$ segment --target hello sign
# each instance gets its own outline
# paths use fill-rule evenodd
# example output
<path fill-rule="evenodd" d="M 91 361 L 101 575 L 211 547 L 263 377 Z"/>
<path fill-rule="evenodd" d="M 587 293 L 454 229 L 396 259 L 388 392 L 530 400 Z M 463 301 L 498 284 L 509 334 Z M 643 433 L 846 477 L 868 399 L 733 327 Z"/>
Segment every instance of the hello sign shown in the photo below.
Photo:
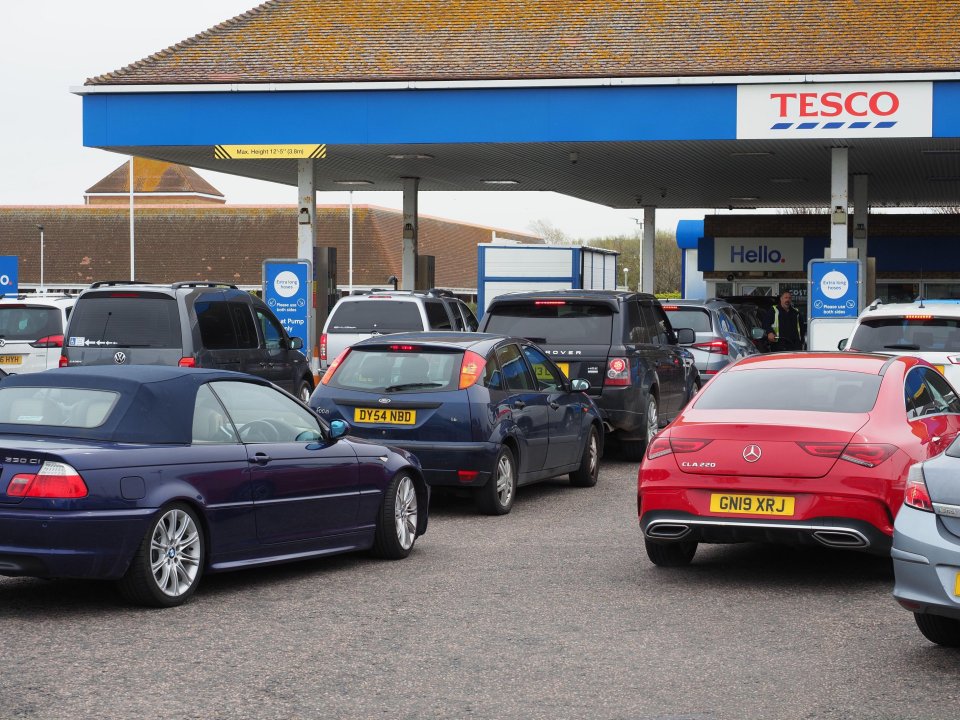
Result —
<path fill-rule="evenodd" d="M 837 83 L 758 85 L 739 85 L 737 89 L 737 139 L 796 139 L 884 137 L 932 137 L 932 84 L 928 82 L 890 83 Z"/>

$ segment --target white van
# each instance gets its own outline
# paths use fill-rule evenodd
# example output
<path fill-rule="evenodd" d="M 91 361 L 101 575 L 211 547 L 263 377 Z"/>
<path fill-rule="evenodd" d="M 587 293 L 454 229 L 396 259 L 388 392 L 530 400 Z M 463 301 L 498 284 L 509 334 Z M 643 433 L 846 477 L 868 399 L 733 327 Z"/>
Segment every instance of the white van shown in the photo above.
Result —
<path fill-rule="evenodd" d="M 67 322 L 76 300 L 75 296 L 35 294 L 0 299 L 0 368 L 10 373 L 30 373 L 58 367 Z"/>

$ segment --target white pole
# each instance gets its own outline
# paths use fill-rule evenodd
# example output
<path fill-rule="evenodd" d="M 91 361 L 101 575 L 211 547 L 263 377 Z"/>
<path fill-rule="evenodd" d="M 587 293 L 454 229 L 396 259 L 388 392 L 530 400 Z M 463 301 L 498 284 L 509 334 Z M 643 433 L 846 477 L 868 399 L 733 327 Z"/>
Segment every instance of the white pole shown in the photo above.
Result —
<path fill-rule="evenodd" d="M 40 232 L 40 283 L 39 292 L 44 293 L 44 229 L 43 225 L 37 225 Z"/>
<path fill-rule="evenodd" d="M 353 284 L 353 192 L 352 189 L 349 193 L 349 235 L 348 268 L 348 291 L 351 295 L 354 289 Z"/>
<path fill-rule="evenodd" d="M 134 224 L 134 158 L 132 155 L 130 160 L 129 183 L 129 219 L 130 241 L 130 281 L 135 280 L 135 247 Z"/>

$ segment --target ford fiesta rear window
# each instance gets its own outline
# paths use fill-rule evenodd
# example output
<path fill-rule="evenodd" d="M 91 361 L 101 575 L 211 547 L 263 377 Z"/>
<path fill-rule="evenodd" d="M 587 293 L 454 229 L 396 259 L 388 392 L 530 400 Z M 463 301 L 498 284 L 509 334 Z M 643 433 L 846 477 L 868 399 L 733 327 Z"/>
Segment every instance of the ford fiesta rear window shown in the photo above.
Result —
<path fill-rule="evenodd" d="M 365 351 L 356 348 L 345 357 L 329 384 L 339 388 L 384 393 L 420 392 L 458 390 L 460 367 L 463 354 L 459 352 Z"/>

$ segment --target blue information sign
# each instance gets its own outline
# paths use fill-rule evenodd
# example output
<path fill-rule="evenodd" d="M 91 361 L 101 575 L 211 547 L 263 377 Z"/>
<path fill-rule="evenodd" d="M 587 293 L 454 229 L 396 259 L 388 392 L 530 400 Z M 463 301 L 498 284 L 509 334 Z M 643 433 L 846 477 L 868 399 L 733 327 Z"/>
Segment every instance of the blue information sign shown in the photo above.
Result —
<path fill-rule="evenodd" d="M 810 319 L 827 318 L 841 319 L 846 318 L 856 318 L 859 313 L 859 260 L 811 260 L 810 265 L 810 294 L 809 299 Z"/>
<path fill-rule="evenodd" d="M 18 291 L 18 256 L 0 256 L 0 296 L 6 296 L 17 295 Z"/>
<path fill-rule="evenodd" d="M 307 261 L 287 260 L 268 260 L 263 263 L 264 271 L 263 299 L 273 312 L 291 337 L 301 337 L 305 350 L 310 348 L 309 327 L 310 308 L 312 303 L 310 279 L 310 265 Z"/>

